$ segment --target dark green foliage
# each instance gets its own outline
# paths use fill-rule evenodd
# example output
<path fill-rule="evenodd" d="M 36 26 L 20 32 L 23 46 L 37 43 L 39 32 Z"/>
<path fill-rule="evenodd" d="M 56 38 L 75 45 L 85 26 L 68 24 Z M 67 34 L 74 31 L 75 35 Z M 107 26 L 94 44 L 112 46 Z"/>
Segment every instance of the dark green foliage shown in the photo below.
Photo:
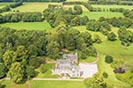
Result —
<path fill-rule="evenodd" d="M 113 41 L 117 40 L 116 39 L 116 35 L 112 32 L 107 35 L 108 40 Z"/>
<path fill-rule="evenodd" d="M 4 64 L 5 63 L 1 63 L 0 61 L 0 78 L 2 78 L 6 76 L 7 69 Z"/>
<path fill-rule="evenodd" d="M 11 9 L 12 8 L 15 8 L 24 4 L 23 3 L 21 0 L 18 2 L 14 2 L 16 3 L 10 4 Z"/>
<path fill-rule="evenodd" d="M 106 55 L 105 58 L 105 62 L 109 64 L 113 62 L 113 57 L 108 55 Z"/>
<path fill-rule="evenodd" d="M 31 13 L 27 13 L 23 15 L 22 20 L 25 22 L 40 22 L 44 19 L 42 19 L 42 15 L 41 12 L 35 12 Z"/>
<path fill-rule="evenodd" d="M 104 78 L 108 78 L 108 74 L 105 72 L 104 71 L 103 76 Z"/>
<path fill-rule="evenodd" d="M 27 66 L 26 71 L 26 75 L 28 80 L 29 79 L 35 76 L 36 76 L 36 74 L 34 66 Z"/>
<path fill-rule="evenodd" d="M 88 78 L 84 80 L 84 82 L 87 88 L 108 88 L 106 83 L 102 77 L 100 75 L 96 73 L 96 74 L 93 75 L 93 78 Z"/>
<path fill-rule="evenodd" d="M 95 42 L 93 43 L 102 43 L 102 41 L 99 35 L 94 35 L 93 41 Z"/>
<path fill-rule="evenodd" d="M 107 35 L 108 31 L 111 31 L 111 28 L 109 24 L 105 21 L 99 22 L 101 21 L 92 21 L 94 20 L 90 21 L 86 24 L 86 29 L 89 30 L 97 32 L 100 32 L 104 34 L 105 35 Z"/>
<path fill-rule="evenodd" d="M 74 16 L 75 15 L 80 15 L 83 11 L 82 12 L 82 7 L 80 6 L 75 5 L 74 7 L 74 11 L 72 12 Z"/>
<path fill-rule="evenodd" d="M 133 42 L 133 32 L 132 32 L 128 30 L 127 31 L 125 27 L 123 27 L 119 29 L 118 32 L 118 36 L 121 41 L 121 44 L 127 47 L 128 46 Z"/>
<path fill-rule="evenodd" d="M 46 36 L 45 31 L 24 31 L 26 30 L 17 31 L 12 29 L 6 28 L 1 28 L 0 26 L 0 39 L 3 41 L 0 41 L 0 45 L 1 45 L 0 49 L 1 53 L 0 55 L 0 59 L 1 67 L 0 65 L 1 70 L 0 77 L 5 77 L 3 76 L 7 75 L 7 70 L 9 74 L 8 74 L 11 79 L 16 83 L 20 83 L 24 80 L 29 79 L 35 76 L 36 75 L 35 68 L 39 67 L 44 60 L 43 56 L 46 55 Z M 17 73 L 15 69 L 19 70 L 18 71 Z"/>
<path fill-rule="evenodd" d="M 45 73 L 48 69 L 43 66 L 45 65 L 41 65 L 40 68 L 41 73 Z"/>
<path fill-rule="evenodd" d="M 6 6 L 0 9 L 0 13 L 5 12 L 7 12 L 11 10 L 9 6 Z"/>
<path fill-rule="evenodd" d="M 132 20 L 128 18 L 123 18 L 119 17 L 121 18 L 114 18 L 116 17 L 108 19 L 107 18 L 108 24 L 109 22 L 112 26 L 116 27 L 120 27 L 125 26 L 123 27 L 129 28 L 132 24 Z"/>

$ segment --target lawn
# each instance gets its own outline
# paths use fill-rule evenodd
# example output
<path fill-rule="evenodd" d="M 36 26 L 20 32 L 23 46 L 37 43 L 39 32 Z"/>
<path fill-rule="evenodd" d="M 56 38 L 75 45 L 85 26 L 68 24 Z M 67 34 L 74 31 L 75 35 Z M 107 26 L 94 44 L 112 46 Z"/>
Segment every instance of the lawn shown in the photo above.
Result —
<path fill-rule="evenodd" d="M 96 57 L 90 57 L 92 56 L 89 57 L 85 59 L 80 59 L 80 62 L 86 62 L 90 63 L 96 61 Z"/>
<path fill-rule="evenodd" d="M 45 69 L 46 67 L 46 72 L 45 73 L 41 73 L 41 72 L 40 68 L 36 69 L 37 72 L 39 72 L 37 76 L 37 78 L 58 78 L 60 76 L 56 75 L 52 75 L 52 70 L 55 64 L 42 64 Z M 41 67 L 41 66 L 40 65 L 40 67 Z"/>
<path fill-rule="evenodd" d="M 101 17 L 109 18 L 116 17 L 124 17 L 122 13 L 118 12 L 84 12 L 80 15 L 83 16 L 88 16 L 89 19 L 96 19 L 97 20 Z"/>
<path fill-rule="evenodd" d="M 124 5 L 126 6 L 122 5 L 92 5 L 93 7 L 98 8 L 106 9 L 106 10 L 110 8 L 120 8 L 129 9 L 129 10 L 133 9 L 133 6 L 128 6 Z"/>
<path fill-rule="evenodd" d="M 4 7 L 5 6 L 12 4 L 8 2 L 0 2 L 0 8 Z"/>
<path fill-rule="evenodd" d="M 3 84 L 7 86 L 4 88 L 85 88 L 84 83 L 83 82 L 73 81 L 50 81 L 52 80 L 48 81 L 50 80 L 44 81 L 37 81 L 33 80 L 35 81 L 31 80 L 33 81 L 29 81 L 24 84 L 18 84 L 20 85 L 15 84 L 8 80 L 8 81 L 7 80 L 3 81 Z"/>
<path fill-rule="evenodd" d="M 0 26 L 4 27 L 8 27 L 13 28 L 19 30 L 25 29 L 28 30 L 47 30 L 52 29 L 48 22 L 44 21 L 45 22 L 24 22 L 12 23 L 8 23 L 0 24 Z"/>
<path fill-rule="evenodd" d="M 47 8 L 49 4 L 62 4 L 60 3 L 55 3 L 51 2 L 53 3 L 48 2 L 50 3 L 46 2 L 25 2 L 23 5 L 13 9 L 11 10 L 19 10 L 21 12 L 35 12 L 35 11 L 39 12 L 43 12 L 43 10 Z"/>

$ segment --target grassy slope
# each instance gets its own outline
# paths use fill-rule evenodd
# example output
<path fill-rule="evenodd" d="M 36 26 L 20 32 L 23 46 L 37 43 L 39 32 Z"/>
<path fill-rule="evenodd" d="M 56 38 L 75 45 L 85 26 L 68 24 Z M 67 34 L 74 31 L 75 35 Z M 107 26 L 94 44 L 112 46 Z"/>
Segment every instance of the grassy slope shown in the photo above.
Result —
<path fill-rule="evenodd" d="M 79 30 L 81 32 L 88 32 L 92 34 L 92 36 L 96 34 L 98 34 L 101 38 L 103 42 L 104 43 L 98 44 L 94 44 L 94 47 L 98 50 L 99 54 L 99 58 L 100 56 L 98 64 L 99 71 L 102 75 L 103 72 L 107 72 L 109 76 L 108 79 L 106 79 L 107 82 L 116 86 L 116 88 L 121 88 L 126 87 L 124 88 L 129 88 L 129 85 L 125 83 L 120 81 L 115 78 L 115 73 L 114 75 L 113 69 L 110 65 L 105 63 L 104 60 L 105 55 L 112 55 L 114 58 L 114 60 L 119 59 L 119 60 L 122 59 L 122 60 L 125 59 L 125 63 L 128 64 L 132 64 L 133 62 L 133 43 L 132 45 L 127 48 L 129 49 L 125 49 L 125 47 L 123 47 L 118 39 L 115 41 L 114 42 L 108 41 L 107 40 L 106 36 L 105 36 L 98 32 L 94 32 L 86 30 L 85 26 L 81 26 L 77 27 L 73 27 Z M 118 28 L 112 28 L 112 31 L 117 34 Z M 130 30 L 132 30 L 131 28 Z"/>
<path fill-rule="evenodd" d="M 13 9 L 14 10 L 19 10 L 21 12 L 35 12 L 33 11 L 44 12 L 42 11 L 48 7 L 48 4 L 60 4 L 58 3 L 54 3 L 40 2 L 25 2 L 24 5 L 18 7 Z"/>
<path fill-rule="evenodd" d="M 119 5 L 92 5 L 93 7 L 98 8 L 102 8 L 106 9 L 113 8 L 120 8 L 129 9 L 129 10 L 133 9 L 133 6 L 129 6 Z"/>
<path fill-rule="evenodd" d="M 31 30 L 46 30 L 51 29 L 51 26 L 49 24 L 49 22 L 48 24 L 45 20 L 44 22 L 24 22 L 12 23 L 8 23 L 0 24 L 0 26 L 4 27 L 8 27 L 20 30 L 22 29 Z"/>
<path fill-rule="evenodd" d="M 6 2 L 8 3 L 4 2 L 0 2 L 0 8 L 1 8 L 10 4 L 12 3 Z"/>
<path fill-rule="evenodd" d="M 45 81 L 29 81 L 24 84 L 20 84 L 20 85 L 15 84 L 8 80 L 9 81 L 5 81 L 2 83 L 6 85 L 6 87 L 4 88 L 85 88 L 83 82 L 69 81 L 47 81 L 49 80 Z"/>
<path fill-rule="evenodd" d="M 96 19 L 97 20 L 101 17 L 109 18 L 116 17 L 123 17 L 123 14 L 118 12 L 84 12 L 80 15 L 83 16 L 88 16 L 90 20 L 91 19 Z"/>

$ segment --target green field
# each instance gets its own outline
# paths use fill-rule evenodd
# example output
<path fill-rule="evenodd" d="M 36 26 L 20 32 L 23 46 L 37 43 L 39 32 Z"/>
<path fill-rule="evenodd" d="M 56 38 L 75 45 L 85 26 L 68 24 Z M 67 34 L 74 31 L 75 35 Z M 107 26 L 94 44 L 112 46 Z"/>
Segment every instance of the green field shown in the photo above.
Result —
<path fill-rule="evenodd" d="M 80 15 L 83 16 L 88 16 L 89 19 L 96 19 L 97 20 L 101 17 L 109 18 L 116 17 L 123 17 L 123 14 L 118 12 L 84 12 Z"/>
<path fill-rule="evenodd" d="M 92 56 L 89 57 L 85 59 L 80 59 L 80 62 L 85 62 L 90 63 L 96 61 L 96 57 L 90 57 Z"/>
<path fill-rule="evenodd" d="M 25 29 L 28 30 L 47 30 L 52 29 L 48 22 L 44 21 L 45 22 L 24 22 L 12 23 L 8 23 L 0 24 L 0 26 L 4 27 L 8 27 L 13 28 L 19 30 Z"/>
<path fill-rule="evenodd" d="M 60 3 L 52 3 L 48 2 L 50 3 L 44 2 L 25 2 L 23 5 L 13 9 L 11 10 L 19 10 L 21 12 L 35 12 L 35 11 L 39 12 L 43 12 L 43 10 L 47 8 L 49 4 L 62 4 Z"/>
<path fill-rule="evenodd" d="M 3 81 L 3 85 L 4 84 L 7 86 L 4 88 L 85 88 L 84 83 L 83 82 L 73 81 L 52 81 L 46 80 L 48 81 L 29 81 L 24 84 L 20 84 L 20 85 L 15 84 L 10 81 Z"/>
<path fill-rule="evenodd" d="M 8 2 L 6 2 L 8 3 L 4 2 L 5 3 L 1 2 L 0 3 L 0 8 L 4 7 L 5 6 L 12 4 Z"/>
<path fill-rule="evenodd" d="M 129 10 L 133 9 L 133 6 L 129 6 L 119 5 L 92 5 L 93 7 L 98 8 L 106 9 L 113 8 L 120 8 L 129 9 Z"/>

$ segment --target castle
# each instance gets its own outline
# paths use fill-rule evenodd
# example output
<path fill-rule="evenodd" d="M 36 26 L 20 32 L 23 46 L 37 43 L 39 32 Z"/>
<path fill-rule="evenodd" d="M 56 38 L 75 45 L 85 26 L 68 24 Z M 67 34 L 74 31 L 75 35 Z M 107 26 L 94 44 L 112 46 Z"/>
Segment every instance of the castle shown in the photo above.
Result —
<path fill-rule="evenodd" d="M 74 54 L 63 54 L 63 59 L 58 59 L 56 60 L 56 64 L 54 68 L 52 69 L 52 73 L 55 74 L 57 74 L 61 76 L 68 75 L 73 78 L 78 77 L 80 77 L 82 73 L 82 71 L 81 73 L 78 64 L 77 66 L 78 60 L 78 54 L 76 53 Z"/>

